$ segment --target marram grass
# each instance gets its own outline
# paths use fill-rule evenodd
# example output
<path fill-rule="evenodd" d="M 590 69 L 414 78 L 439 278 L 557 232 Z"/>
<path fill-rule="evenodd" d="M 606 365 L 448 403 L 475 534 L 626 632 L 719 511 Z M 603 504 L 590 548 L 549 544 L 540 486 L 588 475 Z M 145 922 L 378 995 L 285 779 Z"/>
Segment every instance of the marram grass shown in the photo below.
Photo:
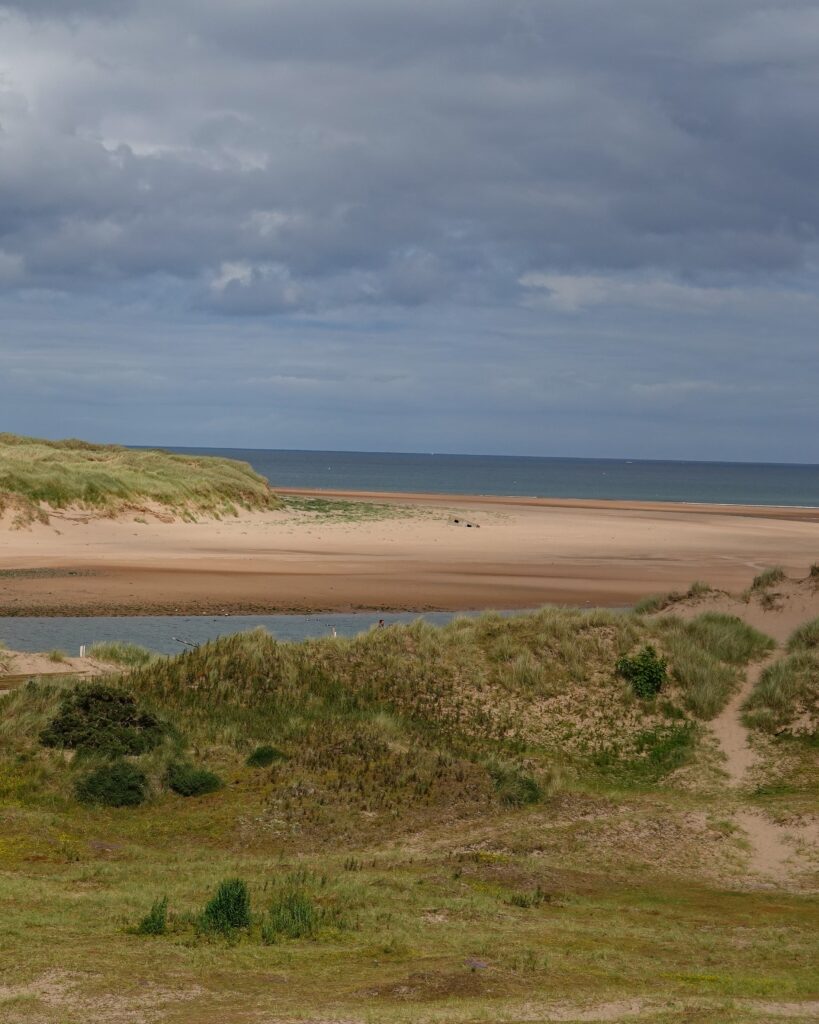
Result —
<path fill-rule="evenodd" d="M 76 505 L 112 515 L 124 509 L 139 510 L 156 505 L 186 519 L 200 515 L 235 515 L 239 509 L 267 509 L 279 507 L 280 501 L 266 480 L 245 463 L 223 458 L 174 454 L 158 450 L 134 450 L 115 445 L 96 445 L 77 440 L 52 441 L 0 433 L 0 515 L 9 508 L 20 523 L 47 518 L 48 510 Z"/>

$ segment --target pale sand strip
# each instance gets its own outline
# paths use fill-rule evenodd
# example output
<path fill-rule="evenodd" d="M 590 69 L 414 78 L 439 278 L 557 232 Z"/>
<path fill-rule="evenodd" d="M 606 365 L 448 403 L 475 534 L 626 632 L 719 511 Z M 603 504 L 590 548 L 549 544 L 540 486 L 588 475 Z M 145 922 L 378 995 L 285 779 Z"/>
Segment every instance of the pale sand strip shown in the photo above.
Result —
<path fill-rule="evenodd" d="M 819 557 L 819 510 L 516 498 L 367 494 L 369 501 L 414 506 L 415 515 L 371 520 L 327 520 L 305 512 L 244 513 L 236 519 L 196 523 L 147 521 L 95 519 L 76 513 L 59 514 L 50 525 L 15 531 L 0 526 L 0 570 L 40 569 L 82 571 L 93 575 L 0 576 L 0 613 L 22 608 L 87 612 L 106 610 L 225 611 L 374 608 L 389 609 L 529 607 L 548 602 L 625 605 L 648 593 L 686 588 L 695 578 L 729 590 L 741 590 L 761 568 L 780 563 L 793 575 L 803 575 Z M 357 492 L 312 492 L 320 496 L 362 500 Z M 480 529 L 465 529 L 450 522 L 454 515 L 477 523 Z"/>

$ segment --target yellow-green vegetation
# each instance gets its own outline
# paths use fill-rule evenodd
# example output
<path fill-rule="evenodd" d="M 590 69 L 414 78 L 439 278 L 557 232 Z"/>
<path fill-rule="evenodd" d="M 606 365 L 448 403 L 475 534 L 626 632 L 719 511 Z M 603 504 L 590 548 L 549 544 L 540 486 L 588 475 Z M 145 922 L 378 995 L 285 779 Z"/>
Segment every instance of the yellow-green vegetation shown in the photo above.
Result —
<path fill-rule="evenodd" d="M 371 501 L 356 501 L 339 498 L 327 498 L 287 495 L 281 499 L 284 508 L 301 514 L 307 513 L 316 520 L 321 522 L 377 520 L 416 517 L 429 513 L 419 507 Z"/>
<path fill-rule="evenodd" d="M 419 623 L 376 630 L 357 638 L 278 643 L 261 631 L 232 637 L 84 686 L 40 680 L 0 700 L 0 1019 L 11 1024 L 141 1019 L 215 1024 L 222 1021 L 488 1022 L 547 1019 L 548 1007 L 577 1008 L 577 1020 L 595 1006 L 638 1006 L 641 1020 L 743 1022 L 767 1000 L 794 1002 L 816 998 L 815 906 L 798 894 L 737 888 L 743 852 L 721 806 L 683 785 L 683 774 L 708 755 L 702 727 L 689 709 L 692 647 L 700 651 L 696 682 L 714 673 L 715 707 L 726 692 L 723 677 L 766 649 L 765 639 L 725 617 L 704 616 L 692 622 L 550 609 L 530 615 L 457 620 L 441 630 Z M 642 701 L 615 668 L 619 659 L 635 658 L 649 645 L 669 664 L 657 695 Z"/>
<path fill-rule="evenodd" d="M 637 614 L 653 614 L 682 601 L 698 599 L 715 592 L 709 584 L 695 580 L 685 592 L 673 591 L 663 594 L 650 595 L 642 599 L 635 605 L 634 610 Z"/>
<path fill-rule="evenodd" d="M 100 642 L 90 646 L 88 653 L 90 657 L 105 662 L 126 667 L 135 667 L 143 665 L 161 656 L 147 648 L 140 645 L 118 641 Z"/>
<path fill-rule="evenodd" d="M 8 508 L 14 513 L 16 522 L 22 524 L 39 519 L 47 521 L 48 509 L 78 506 L 109 514 L 156 505 L 184 518 L 200 515 L 236 515 L 239 509 L 277 509 L 281 503 L 267 482 L 246 463 L 222 458 L 174 454 L 157 450 L 134 450 L 115 445 L 96 445 L 77 440 L 51 441 L 0 433 L 0 515 Z"/>
<path fill-rule="evenodd" d="M 819 737 L 819 619 L 814 619 L 798 627 L 790 636 L 787 644 L 788 656 L 768 666 L 761 675 L 745 705 L 745 722 L 751 728 L 787 739 L 797 738 L 815 746 Z"/>

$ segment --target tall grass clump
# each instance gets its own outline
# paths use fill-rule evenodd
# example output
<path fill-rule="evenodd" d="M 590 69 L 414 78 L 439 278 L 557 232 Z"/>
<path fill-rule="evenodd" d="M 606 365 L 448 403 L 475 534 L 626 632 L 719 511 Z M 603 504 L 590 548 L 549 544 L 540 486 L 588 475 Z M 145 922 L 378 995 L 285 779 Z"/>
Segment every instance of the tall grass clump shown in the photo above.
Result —
<path fill-rule="evenodd" d="M 710 720 L 721 711 L 740 682 L 740 668 L 753 659 L 760 657 L 775 645 L 770 638 L 749 627 L 736 617 L 708 612 L 688 622 L 672 617 L 658 619 L 654 624 L 654 630 L 668 658 L 671 676 L 679 687 L 683 705 L 700 720 Z"/>
<path fill-rule="evenodd" d="M 140 921 L 134 930 L 135 934 L 156 936 L 166 934 L 167 927 L 168 898 L 166 896 L 155 901 L 148 912 Z"/>
<path fill-rule="evenodd" d="M 39 516 L 43 505 L 55 508 L 77 505 L 94 508 L 107 513 L 139 508 L 145 503 L 155 503 L 187 518 L 199 513 L 218 515 L 235 514 L 238 508 L 263 509 L 279 507 L 280 502 L 267 481 L 246 463 L 222 458 L 176 454 L 155 450 L 134 450 L 115 445 L 96 445 L 76 440 L 51 441 L 0 433 L 0 506 L 11 502 L 18 506 L 27 504 L 31 519 Z"/>
<path fill-rule="evenodd" d="M 136 644 L 119 641 L 94 643 L 89 649 L 88 653 L 90 657 L 102 661 L 131 668 L 145 665 L 154 659 L 161 656 L 145 647 Z"/>
<path fill-rule="evenodd" d="M 775 566 L 768 569 L 757 575 L 752 581 L 750 589 L 753 591 L 763 591 L 782 582 L 787 578 L 784 569 L 780 566 Z"/>
<path fill-rule="evenodd" d="M 787 649 L 790 653 L 794 653 L 802 651 L 814 651 L 819 649 L 819 617 L 804 623 L 795 629 L 790 636 L 787 643 Z"/>
<path fill-rule="evenodd" d="M 252 922 L 250 894 L 246 883 L 241 878 L 229 878 L 220 883 L 215 894 L 205 906 L 199 920 L 202 931 L 228 935 L 240 929 L 250 928 Z"/>
<path fill-rule="evenodd" d="M 543 796 L 542 789 L 534 777 L 518 767 L 514 765 L 500 763 L 492 760 L 487 766 L 487 770 L 494 784 L 498 797 L 502 804 L 511 807 L 518 807 L 539 802 Z"/>
<path fill-rule="evenodd" d="M 812 650 L 799 650 L 770 665 L 764 670 L 744 706 L 743 720 L 747 726 L 771 734 L 785 734 L 815 737 L 819 726 L 819 657 Z"/>

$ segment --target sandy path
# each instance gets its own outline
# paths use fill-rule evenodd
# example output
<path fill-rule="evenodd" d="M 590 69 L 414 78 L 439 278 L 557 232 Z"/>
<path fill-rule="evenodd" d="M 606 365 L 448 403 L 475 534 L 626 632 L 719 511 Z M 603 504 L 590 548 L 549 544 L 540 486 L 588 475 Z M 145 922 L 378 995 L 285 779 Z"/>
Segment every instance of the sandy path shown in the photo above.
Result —
<path fill-rule="evenodd" d="M 762 661 L 750 666 L 743 684 L 721 712 L 710 724 L 725 757 L 725 768 L 732 786 L 741 786 L 748 771 L 756 761 L 756 756 L 749 744 L 749 732 L 741 722 L 741 708 L 765 668 L 775 659 L 776 655 L 772 655 Z"/>
<path fill-rule="evenodd" d="M 295 509 L 242 515 L 228 521 L 164 522 L 144 517 L 90 520 L 87 514 L 60 513 L 51 525 L 16 532 L 0 526 L 0 613 L 95 614 L 152 611 L 201 613 L 370 609 L 526 608 L 548 603 L 627 605 L 650 593 L 686 588 L 695 578 L 728 590 L 742 590 L 762 568 L 781 563 L 791 574 L 804 576 L 819 551 L 819 511 L 625 502 L 593 502 L 416 495 L 367 495 L 381 505 L 411 507 L 379 516 L 321 516 Z M 477 523 L 480 529 L 466 529 L 454 523 L 456 517 Z M 361 495 L 338 493 L 334 496 L 361 502 Z"/>
<path fill-rule="evenodd" d="M 742 706 L 765 668 L 778 658 L 778 651 L 759 662 L 750 666 L 742 686 L 711 725 L 725 758 L 725 768 L 732 788 L 739 788 L 746 784 L 748 771 L 758 760 L 749 743 L 750 734 L 740 719 Z M 785 830 L 757 811 L 738 809 L 732 816 L 746 834 L 750 847 L 749 872 L 778 884 L 786 883 L 791 873 L 789 862 L 794 852 L 786 840 Z"/>

